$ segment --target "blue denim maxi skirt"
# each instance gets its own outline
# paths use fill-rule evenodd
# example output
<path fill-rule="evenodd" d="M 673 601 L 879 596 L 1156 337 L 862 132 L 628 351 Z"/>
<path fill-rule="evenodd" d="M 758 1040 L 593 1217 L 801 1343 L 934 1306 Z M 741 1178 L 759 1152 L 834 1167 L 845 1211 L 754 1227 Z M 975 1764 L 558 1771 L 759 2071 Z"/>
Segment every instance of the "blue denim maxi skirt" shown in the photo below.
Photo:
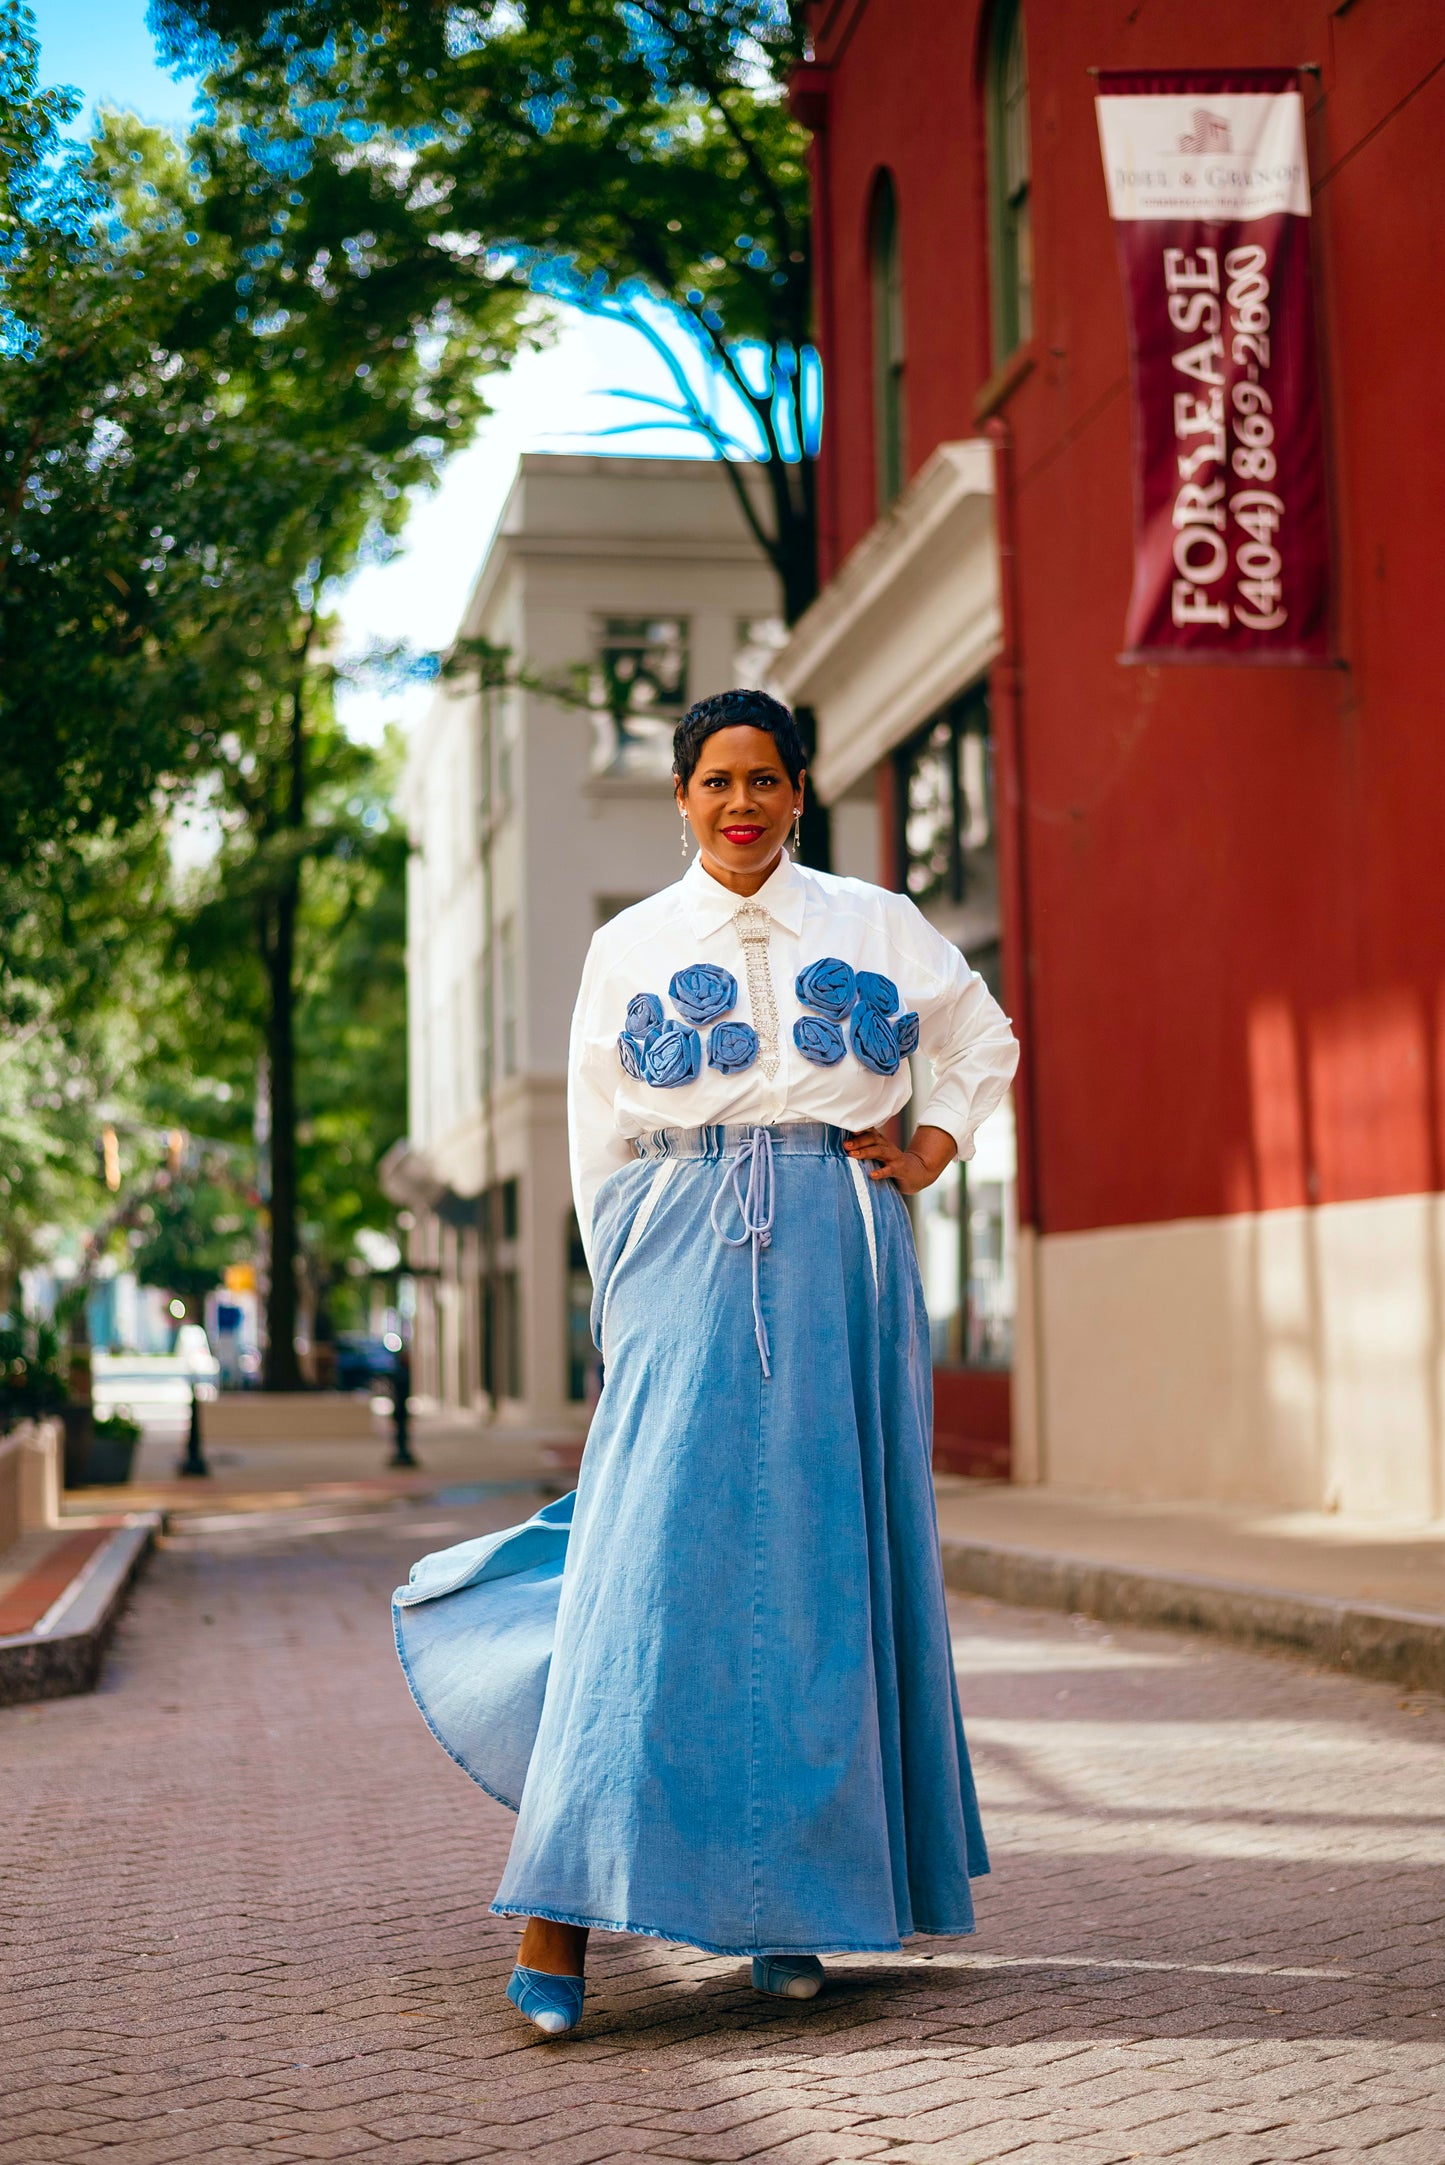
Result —
<path fill-rule="evenodd" d="M 494 1910 L 685 1942 L 719 1954 L 893 1950 L 909 1933 L 964 1934 L 974 1929 L 969 1880 L 988 1869 L 954 1680 L 930 1474 L 931 1367 L 925 1310 L 907 1208 L 892 1185 L 872 1182 L 843 1154 L 841 1130 L 810 1124 L 771 1129 L 772 1222 L 766 1242 L 745 1237 L 743 1164 L 765 1150 L 751 1129 L 662 1130 L 601 1187 L 596 1207 L 593 1325 L 606 1376 L 576 1491 L 526 1523 L 423 1559 L 393 1601 L 398 1651 L 417 1705 L 445 1750 L 519 1820 Z"/>

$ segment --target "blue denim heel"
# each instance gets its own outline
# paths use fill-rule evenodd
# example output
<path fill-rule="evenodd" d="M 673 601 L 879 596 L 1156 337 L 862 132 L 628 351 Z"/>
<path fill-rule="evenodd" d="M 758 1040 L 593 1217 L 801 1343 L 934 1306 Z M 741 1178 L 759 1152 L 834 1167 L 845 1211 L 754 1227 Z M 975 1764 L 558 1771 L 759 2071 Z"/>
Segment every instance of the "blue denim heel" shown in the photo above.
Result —
<path fill-rule="evenodd" d="M 547 1973 L 516 1965 L 506 1989 L 506 1996 L 535 2026 L 548 2035 L 560 2036 L 576 2029 L 582 2018 L 585 1988 L 583 1977 Z"/>
<path fill-rule="evenodd" d="M 752 1984 L 754 1989 L 771 1995 L 796 1999 L 810 1999 L 818 1994 L 824 1979 L 823 1966 L 816 1956 L 764 1955 L 752 1959 Z"/>

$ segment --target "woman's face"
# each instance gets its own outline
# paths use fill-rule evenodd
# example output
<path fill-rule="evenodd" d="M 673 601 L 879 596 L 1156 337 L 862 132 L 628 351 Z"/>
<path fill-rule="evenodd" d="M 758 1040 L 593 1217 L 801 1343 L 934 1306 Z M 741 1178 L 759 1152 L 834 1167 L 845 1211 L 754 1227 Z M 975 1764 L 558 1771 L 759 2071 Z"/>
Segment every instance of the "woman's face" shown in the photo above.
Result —
<path fill-rule="evenodd" d="M 704 740 L 697 765 L 685 789 L 677 788 L 677 804 L 686 812 L 708 870 L 757 875 L 769 869 L 780 854 L 795 813 L 802 806 L 802 781 L 793 784 L 769 732 L 740 724 L 715 731 Z"/>

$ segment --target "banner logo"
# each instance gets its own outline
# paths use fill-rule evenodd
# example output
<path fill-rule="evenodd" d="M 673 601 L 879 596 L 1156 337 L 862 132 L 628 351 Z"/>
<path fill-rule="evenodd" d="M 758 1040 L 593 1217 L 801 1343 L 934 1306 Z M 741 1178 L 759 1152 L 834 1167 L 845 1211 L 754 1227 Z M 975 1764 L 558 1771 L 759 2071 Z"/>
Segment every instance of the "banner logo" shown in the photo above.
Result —
<path fill-rule="evenodd" d="M 1198 108 L 1193 114 L 1191 130 L 1178 139 L 1178 149 L 1181 154 L 1196 155 L 1206 151 L 1228 152 L 1231 147 L 1231 132 L 1227 117 Z"/>

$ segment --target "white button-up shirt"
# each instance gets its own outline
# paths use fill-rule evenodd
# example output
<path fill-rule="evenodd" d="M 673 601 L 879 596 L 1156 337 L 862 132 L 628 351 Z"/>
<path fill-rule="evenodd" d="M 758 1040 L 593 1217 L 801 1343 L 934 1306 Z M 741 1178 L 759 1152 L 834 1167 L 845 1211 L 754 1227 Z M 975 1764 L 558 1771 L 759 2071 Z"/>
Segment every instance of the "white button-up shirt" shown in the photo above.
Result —
<path fill-rule="evenodd" d="M 799 1052 L 792 1033 L 799 1017 L 820 1012 L 799 1000 L 795 982 L 805 967 L 831 957 L 894 981 L 900 1013 L 918 1017 L 918 1048 L 932 1064 L 933 1088 L 917 1119 L 951 1134 L 962 1157 L 972 1156 L 974 1131 L 1006 1094 L 1019 1054 L 1007 1018 L 962 955 L 903 894 L 795 864 L 786 853 L 757 894 L 746 899 L 714 880 L 697 857 L 680 881 L 616 916 L 596 933 L 589 949 L 573 1020 L 569 1060 L 569 1135 L 578 1224 L 591 1262 L 591 1221 L 597 1189 L 612 1171 L 632 1160 L 631 1139 L 664 1127 L 822 1122 L 855 1132 L 886 1122 L 910 1100 L 913 1082 L 907 1057 L 891 1075 L 872 1072 L 853 1051 L 846 1019 L 840 1025 L 848 1048 L 834 1065 L 820 1066 Z M 758 1056 L 739 1072 L 722 1072 L 708 1060 L 709 1024 L 698 1025 L 703 1059 L 695 1079 L 663 1088 L 626 1072 L 618 1044 L 636 996 L 653 995 L 666 1021 L 687 1021 L 668 991 L 674 974 L 698 963 L 733 973 L 738 995 L 724 1019 L 749 1023 L 759 1036 Z"/>

